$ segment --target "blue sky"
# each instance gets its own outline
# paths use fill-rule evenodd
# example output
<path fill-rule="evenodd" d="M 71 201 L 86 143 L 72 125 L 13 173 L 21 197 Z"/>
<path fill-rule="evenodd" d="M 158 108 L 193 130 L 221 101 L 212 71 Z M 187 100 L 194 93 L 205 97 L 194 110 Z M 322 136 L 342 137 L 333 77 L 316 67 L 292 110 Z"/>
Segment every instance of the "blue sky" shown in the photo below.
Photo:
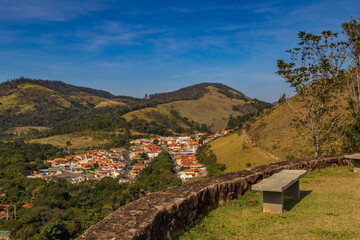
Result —
<path fill-rule="evenodd" d="M 147 0 L 109 1 L 81 0 L 0 0 L 0 82 L 20 76 L 52 80 L 60 80 L 70 84 L 95 88 L 105 90 L 117 95 L 126 95 L 142 97 L 146 94 L 169 91 L 202 82 L 221 82 L 234 88 L 251 97 L 269 101 L 276 101 L 283 90 L 289 91 L 282 78 L 276 76 L 276 60 L 287 57 L 285 51 L 297 45 L 297 32 L 303 30 L 313 33 L 319 33 L 323 30 L 341 31 L 341 24 L 353 16 L 360 16 L 360 0 L 282 1 L 231 1 L 163 0 L 153 1 Z"/>

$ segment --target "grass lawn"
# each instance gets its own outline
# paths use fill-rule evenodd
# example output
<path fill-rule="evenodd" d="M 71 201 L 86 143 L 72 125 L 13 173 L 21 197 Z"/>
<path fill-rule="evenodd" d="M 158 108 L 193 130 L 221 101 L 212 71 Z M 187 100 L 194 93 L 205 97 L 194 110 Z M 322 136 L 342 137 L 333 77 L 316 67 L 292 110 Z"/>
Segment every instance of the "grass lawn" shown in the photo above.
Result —
<path fill-rule="evenodd" d="M 338 168 L 329 168 L 317 171 L 309 172 L 307 176 L 300 181 L 301 197 L 301 201 L 289 200 L 285 201 L 285 211 L 280 214 L 270 214 L 262 212 L 262 192 L 251 191 L 240 198 L 217 208 L 209 212 L 204 218 L 200 219 L 193 225 L 188 227 L 187 231 L 182 236 L 178 236 L 177 239 L 202 239 L 206 240 L 215 239 L 360 239 L 360 214 L 358 214 L 360 207 L 360 173 L 352 173 L 352 167 L 340 167 Z"/>

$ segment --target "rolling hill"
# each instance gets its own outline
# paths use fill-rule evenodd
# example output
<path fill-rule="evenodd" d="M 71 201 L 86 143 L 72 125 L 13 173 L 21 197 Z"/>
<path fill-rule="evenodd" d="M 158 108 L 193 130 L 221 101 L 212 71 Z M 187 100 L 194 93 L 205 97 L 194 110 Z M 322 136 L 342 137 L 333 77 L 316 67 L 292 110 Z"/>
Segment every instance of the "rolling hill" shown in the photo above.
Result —
<path fill-rule="evenodd" d="M 174 110 L 178 111 L 181 115 L 193 121 L 206 124 L 210 126 L 213 130 L 218 129 L 225 129 L 231 114 L 233 116 L 242 115 L 248 113 L 254 113 L 258 110 L 252 105 L 253 100 L 246 98 L 242 99 L 236 98 L 232 98 L 223 94 L 219 89 L 213 86 L 208 86 L 205 88 L 207 91 L 203 96 L 198 99 L 194 100 L 188 100 L 172 101 L 167 103 L 161 104 L 158 107 L 161 109 L 165 109 L 169 111 Z"/>
<path fill-rule="evenodd" d="M 296 158 L 306 158 L 314 155 L 314 148 L 309 138 L 310 133 L 304 129 L 300 130 L 296 126 L 294 119 L 299 116 L 299 112 L 296 112 L 291 108 L 300 109 L 300 105 L 296 96 L 288 101 L 292 108 L 285 102 L 277 105 L 270 109 L 265 110 L 260 116 L 254 117 L 247 122 L 243 129 L 236 134 L 226 137 L 222 137 L 211 142 L 211 148 L 218 158 L 218 163 L 223 163 L 232 171 L 243 169 L 246 167 L 246 163 L 250 163 L 251 166 L 263 164 L 273 161 L 279 161 L 288 160 Z M 338 127 L 350 124 L 351 120 L 346 96 L 340 94 L 335 103 L 339 107 L 337 111 L 342 116 L 341 121 L 337 122 Z M 343 152 L 341 142 L 338 144 L 330 144 L 324 150 L 324 154 L 335 154 Z M 244 141 L 249 143 L 244 145 Z"/>
<path fill-rule="evenodd" d="M 58 110 L 66 108 L 77 107 L 81 106 L 86 107 L 91 107 L 94 105 L 98 105 L 103 102 L 118 102 L 121 104 L 125 104 L 117 100 L 115 96 L 108 92 L 84 87 L 80 87 L 68 84 L 58 81 L 39 80 L 23 78 L 5 82 L 0 84 L 0 111 L 7 110 L 16 113 L 23 113 L 29 111 L 34 111 L 41 110 L 45 104 L 47 109 L 52 109 L 54 108 Z"/>
<path fill-rule="evenodd" d="M 243 115 L 247 113 L 255 113 L 273 105 L 256 99 L 252 99 L 246 96 L 242 93 L 225 85 L 218 83 L 202 83 L 184 88 L 168 93 L 160 93 L 148 96 L 149 101 L 158 103 L 157 108 L 160 110 L 172 111 L 177 111 L 181 116 L 186 118 L 190 121 L 210 126 L 213 130 L 226 128 L 230 116 L 234 116 Z M 136 116 L 141 118 L 142 116 Z"/>
<path fill-rule="evenodd" d="M 221 83 L 202 83 L 167 93 L 157 93 L 145 98 L 137 98 L 122 96 L 117 96 L 105 91 L 71 85 L 58 81 L 39 80 L 35 79 L 21 78 L 9 81 L 0 84 L 0 121 L 3 131 L 12 127 L 31 126 L 66 128 L 66 130 L 57 129 L 57 133 L 64 134 L 76 129 L 83 130 L 87 128 L 99 130 L 103 128 L 107 130 L 118 127 L 126 127 L 125 121 L 129 122 L 128 127 L 145 124 L 150 127 L 160 128 L 163 133 L 167 128 L 173 132 L 183 133 L 196 129 L 205 129 L 209 127 L 214 130 L 225 128 L 230 117 L 251 113 L 255 113 L 271 106 L 271 104 L 247 97 L 242 93 Z M 113 125 L 109 120 L 119 123 Z M 134 127 L 138 130 L 146 128 Z"/>
<path fill-rule="evenodd" d="M 20 78 L 10 81 L 4 82 L 0 84 L 0 121 L 2 129 L 7 129 L 12 127 L 27 126 L 45 126 L 49 127 L 64 120 L 74 117 L 80 112 L 92 109 L 95 107 L 100 108 L 108 106 L 126 106 L 125 98 L 118 98 L 110 93 L 104 91 L 88 88 L 75 86 L 58 81 L 36 80 L 32 79 Z M 128 100 L 126 102 L 132 102 Z"/>

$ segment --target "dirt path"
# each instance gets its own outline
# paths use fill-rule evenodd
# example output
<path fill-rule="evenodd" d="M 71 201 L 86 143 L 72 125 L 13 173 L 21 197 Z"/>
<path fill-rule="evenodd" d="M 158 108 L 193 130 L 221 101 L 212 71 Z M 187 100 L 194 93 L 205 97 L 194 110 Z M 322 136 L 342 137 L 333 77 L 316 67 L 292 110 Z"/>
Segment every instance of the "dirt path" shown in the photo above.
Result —
<path fill-rule="evenodd" d="M 265 149 L 259 146 L 258 147 L 256 143 L 249 134 L 247 130 L 243 128 L 241 133 L 243 137 L 245 144 L 247 144 L 249 146 L 253 147 L 257 146 L 259 149 L 267 154 L 273 159 L 278 160 L 278 157 L 277 157 L 273 154 Z"/>
<path fill-rule="evenodd" d="M 243 128 L 242 131 L 242 135 L 246 144 L 253 147 L 256 146 L 256 143 L 248 133 L 246 129 Z"/>

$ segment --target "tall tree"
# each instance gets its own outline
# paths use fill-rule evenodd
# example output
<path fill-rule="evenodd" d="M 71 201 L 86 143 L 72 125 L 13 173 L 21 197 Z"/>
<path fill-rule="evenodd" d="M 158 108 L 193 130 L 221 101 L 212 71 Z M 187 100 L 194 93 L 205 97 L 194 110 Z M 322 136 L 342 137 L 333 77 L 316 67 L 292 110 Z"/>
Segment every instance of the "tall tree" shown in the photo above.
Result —
<path fill-rule="evenodd" d="M 294 111 L 298 112 L 300 117 L 297 120 L 298 125 L 302 130 L 310 133 L 315 150 L 315 156 L 321 155 L 322 149 L 327 138 L 334 134 L 338 129 L 337 123 L 342 116 L 336 112 L 337 105 L 334 101 L 345 72 L 343 68 L 345 60 L 346 45 L 342 42 L 337 41 L 337 34 L 330 31 L 324 31 L 319 35 L 315 35 L 301 31 L 298 35 L 299 40 L 298 47 L 292 49 L 287 51 L 290 55 L 290 62 L 287 63 L 283 60 L 278 60 L 277 64 L 279 69 L 276 73 L 284 78 L 294 90 L 300 103 L 298 110 L 287 101 L 289 105 Z"/>
<path fill-rule="evenodd" d="M 360 24 L 353 16 L 349 22 L 343 23 L 342 27 L 347 41 L 346 42 L 348 45 L 348 52 L 347 61 L 348 71 L 346 81 L 347 87 L 349 92 L 350 100 L 351 107 L 357 124 L 357 128 L 360 129 L 360 68 Z"/>

